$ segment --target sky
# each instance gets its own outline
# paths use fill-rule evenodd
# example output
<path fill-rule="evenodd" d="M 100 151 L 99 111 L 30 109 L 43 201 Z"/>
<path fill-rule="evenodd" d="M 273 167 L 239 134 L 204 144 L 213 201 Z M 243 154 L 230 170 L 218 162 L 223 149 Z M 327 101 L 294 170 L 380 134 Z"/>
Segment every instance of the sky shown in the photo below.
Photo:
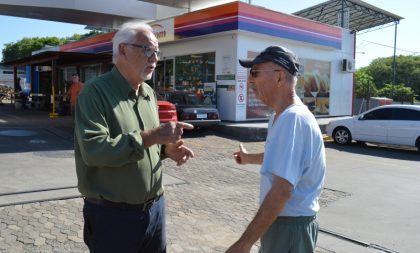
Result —
<path fill-rule="evenodd" d="M 0 15 L 0 52 L 4 49 L 4 44 L 18 41 L 25 37 L 44 37 L 48 36 L 65 37 L 69 37 L 76 33 L 83 34 L 90 31 L 84 29 L 85 25 L 80 25 L 30 19 L 4 16 Z M 417 13 L 420 8 L 420 1 L 416 0 L 385 1 L 383 0 L 364 0 L 368 3 L 395 14 L 404 18 L 400 22 L 397 27 L 397 55 L 420 55 L 420 33 L 416 32 L 420 23 L 420 15 Z M 367 66 L 374 59 L 381 57 L 388 57 L 393 55 L 393 51 L 395 26 L 391 25 L 392 26 L 367 33 L 357 34 L 356 39 L 356 68 Z M 251 4 L 262 6 L 266 8 L 285 13 L 292 13 L 323 2 L 322 0 L 302 0 L 298 1 L 274 0 L 251 0 Z"/>

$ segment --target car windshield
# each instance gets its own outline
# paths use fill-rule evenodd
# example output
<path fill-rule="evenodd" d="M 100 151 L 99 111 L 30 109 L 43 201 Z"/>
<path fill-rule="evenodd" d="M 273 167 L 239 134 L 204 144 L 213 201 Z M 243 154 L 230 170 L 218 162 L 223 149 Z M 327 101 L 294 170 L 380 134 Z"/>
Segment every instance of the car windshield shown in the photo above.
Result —
<path fill-rule="evenodd" d="M 202 104 L 200 98 L 194 94 L 189 94 L 185 97 L 187 97 L 187 103 L 185 104 L 194 105 L 198 105 Z"/>

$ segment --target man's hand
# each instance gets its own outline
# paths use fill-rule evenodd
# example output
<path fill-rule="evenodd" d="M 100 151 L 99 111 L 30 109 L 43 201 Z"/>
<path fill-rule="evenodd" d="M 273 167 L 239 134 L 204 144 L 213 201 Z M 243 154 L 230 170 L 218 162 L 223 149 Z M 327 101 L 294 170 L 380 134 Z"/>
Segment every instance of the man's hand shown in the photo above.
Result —
<path fill-rule="evenodd" d="M 180 140 L 183 133 L 183 129 L 192 129 L 195 127 L 190 124 L 182 122 L 168 122 L 148 131 L 143 131 L 141 134 L 146 148 L 152 145 L 157 144 L 161 144 L 174 143 L 179 140 Z"/>
<path fill-rule="evenodd" d="M 169 122 L 167 123 L 162 125 L 157 128 L 156 134 L 159 138 L 159 140 L 158 144 L 173 143 L 174 143 L 179 140 L 180 140 L 183 133 L 183 129 L 190 129 L 190 130 L 194 128 L 194 126 L 190 124 L 182 122 Z"/>
<path fill-rule="evenodd" d="M 249 253 L 251 249 L 252 245 L 246 245 L 240 242 L 240 241 L 236 241 L 232 246 L 230 246 L 226 252 L 227 253 Z"/>
<path fill-rule="evenodd" d="M 234 156 L 235 161 L 239 164 L 243 164 L 241 165 L 248 164 L 254 164 L 261 165 L 263 161 L 264 155 L 264 153 L 249 153 L 244 147 L 242 143 L 240 143 L 239 146 L 239 151 L 238 151 L 233 154 Z"/>
<path fill-rule="evenodd" d="M 242 143 L 240 143 L 239 146 L 239 151 L 238 151 L 234 153 L 234 157 L 237 163 L 240 164 L 247 164 L 248 162 L 246 160 L 246 155 L 248 155 L 248 151 L 244 148 Z"/>
<path fill-rule="evenodd" d="M 185 163 L 190 157 L 193 158 L 194 154 L 192 150 L 182 144 L 185 144 L 183 140 L 179 140 L 174 143 L 169 143 L 165 144 L 165 155 L 177 163 L 177 167 Z"/>

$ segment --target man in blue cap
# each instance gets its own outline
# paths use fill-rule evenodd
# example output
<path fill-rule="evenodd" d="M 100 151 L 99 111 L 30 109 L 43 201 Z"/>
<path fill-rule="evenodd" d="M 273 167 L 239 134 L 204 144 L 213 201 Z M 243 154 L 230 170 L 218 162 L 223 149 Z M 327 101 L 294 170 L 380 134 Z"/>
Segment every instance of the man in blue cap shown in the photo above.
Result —
<path fill-rule="evenodd" d="M 296 94 L 295 90 L 299 68 L 299 62 L 295 54 L 286 48 L 277 46 L 269 46 L 253 60 L 238 60 L 242 66 L 251 70 L 248 81 L 255 93 L 257 98 L 275 110 L 269 121 L 267 138 L 264 153 L 248 153 L 241 143 L 238 150 L 233 154 L 238 164 L 261 164 L 260 206 L 256 215 L 240 238 L 226 251 L 230 253 L 240 253 L 249 252 L 254 243 L 261 237 L 261 253 L 303 253 L 314 252 L 317 239 L 318 227 L 316 220 L 316 214 L 319 209 L 319 198 L 324 182 L 326 166 L 324 145 L 321 131 L 314 116 L 302 102 Z"/>

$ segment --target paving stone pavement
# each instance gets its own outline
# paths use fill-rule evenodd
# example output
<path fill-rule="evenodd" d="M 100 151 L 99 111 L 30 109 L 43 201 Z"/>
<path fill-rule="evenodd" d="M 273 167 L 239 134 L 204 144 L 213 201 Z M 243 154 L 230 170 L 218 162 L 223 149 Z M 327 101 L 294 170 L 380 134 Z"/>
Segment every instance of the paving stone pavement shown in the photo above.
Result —
<path fill-rule="evenodd" d="M 186 137 L 186 144 L 194 150 L 196 157 L 188 161 L 186 165 L 179 167 L 175 166 L 171 161 L 164 161 L 164 172 L 185 182 L 181 184 L 168 185 L 165 189 L 167 208 L 167 230 L 168 252 L 224 252 L 228 246 L 238 238 L 257 210 L 258 202 L 259 183 L 258 166 L 247 165 L 243 166 L 237 165 L 232 158 L 233 153 L 237 148 L 239 141 L 215 135 L 211 132 L 206 132 L 199 135 L 190 135 Z M 89 252 L 83 242 L 83 220 L 82 213 L 83 201 L 80 197 L 73 199 L 32 203 L 21 205 L 0 207 L 0 252 Z M 326 206 L 330 202 L 345 197 L 342 193 L 328 190 L 323 191 L 321 202 L 322 206 Z M 251 152 L 263 151 L 264 142 L 245 142 L 245 147 Z M 255 244 L 251 252 L 258 252 L 259 243 Z M 329 252 L 318 247 L 317 252 Z"/>

